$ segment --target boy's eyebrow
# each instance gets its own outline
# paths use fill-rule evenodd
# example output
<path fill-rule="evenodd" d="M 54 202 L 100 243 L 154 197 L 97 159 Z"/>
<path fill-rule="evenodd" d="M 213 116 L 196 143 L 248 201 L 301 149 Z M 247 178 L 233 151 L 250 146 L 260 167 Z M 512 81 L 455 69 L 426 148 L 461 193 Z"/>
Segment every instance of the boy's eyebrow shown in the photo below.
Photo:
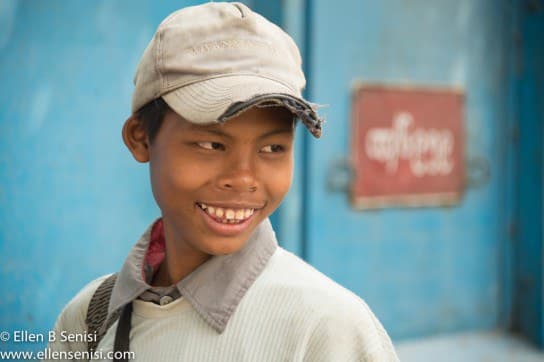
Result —
<path fill-rule="evenodd" d="M 289 133 L 292 133 L 294 129 L 292 128 L 280 128 L 267 132 L 257 138 L 262 139 L 278 134 Z"/>
<path fill-rule="evenodd" d="M 230 139 L 232 139 L 232 135 L 231 137 L 229 134 L 218 129 L 208 128 L 202 128 L 198 127 L 197 129 L 196 126 L 193 130 L 197 132 L 204 133 L 208 133 L 223 137 Z"/>
<path fill-rule="evenodd" d="M 204 133 L 208 133 L 227 138 L 228 139 L 233 139 L 233 137 L 227 133 L 219 129 L 209 128 L 194 128 L 194 131 Z M 263 139 L 274 135 L 286 133 L 292 133 L 294 129 L 292 128 L 278 128 L 265 133 L 259 136 L 258 139 Z"/>

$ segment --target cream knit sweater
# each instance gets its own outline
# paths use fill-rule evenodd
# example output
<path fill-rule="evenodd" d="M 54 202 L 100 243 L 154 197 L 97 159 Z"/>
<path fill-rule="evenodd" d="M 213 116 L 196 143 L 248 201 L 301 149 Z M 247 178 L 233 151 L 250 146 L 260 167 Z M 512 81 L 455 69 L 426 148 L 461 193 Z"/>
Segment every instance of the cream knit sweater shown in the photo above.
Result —
<path fill-rule="evenodd" d="M 388 335 L 366 304 L 354 294 L 334 282 L 294 255 L 279 247 L 261 274 L 243 298 L 223 333 L 219 334 L 203 320 L 183 297 L 169 304 L 162 306 L 135 299 L 130 336 L 130 347 L 137 361 L 230 361 L 234 362 L 249 361 L 261 362 L 268 361 L 376 361 L 385 362 L 398 360 Z M 90 298 L 104 277 L 90 283 L 66 306 L 56 323 L 55 329 L 57 336 L 63 331 L 73 334 L 84 333 L 86 312 Z M 58 340 L 48 346 L 54 351 L 86 351 L 86 342 L 62 342 Z M 108 331 L 98 346 L 103 354 L 112 350 L 117 322 Z"/>

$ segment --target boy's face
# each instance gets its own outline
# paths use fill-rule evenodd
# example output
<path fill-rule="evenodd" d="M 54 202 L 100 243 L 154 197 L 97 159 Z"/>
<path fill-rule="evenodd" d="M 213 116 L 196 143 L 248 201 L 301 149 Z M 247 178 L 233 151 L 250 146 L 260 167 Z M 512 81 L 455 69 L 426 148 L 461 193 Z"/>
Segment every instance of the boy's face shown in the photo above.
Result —
<path fill-rule="evenodd" d="M 222 124 L 201 126 L 190 123 L 172 111 L 168 112 L 155 139 L 148 147 L 152 188 L 154 196 L 162 213 L 167 242 L 181 252 L 197 253 L 201 256 L 233 253 L 242 248 L 258 224 L 277 208 L 291 185 L 293 164 L 293 115 L 283 108 L 253 108 Z"/>

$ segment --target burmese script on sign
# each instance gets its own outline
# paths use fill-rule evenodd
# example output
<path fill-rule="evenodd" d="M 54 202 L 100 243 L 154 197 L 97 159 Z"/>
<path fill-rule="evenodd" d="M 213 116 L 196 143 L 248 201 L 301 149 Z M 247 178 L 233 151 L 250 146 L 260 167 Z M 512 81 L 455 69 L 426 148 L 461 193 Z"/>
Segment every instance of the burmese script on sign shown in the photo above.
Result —
<path fill-rule="evenodd" d="M 408 161 L 412 172 L 416 177 L 433 176 L 446 176 L 452 173 L 454 165 L 452 156 L 454 147 L 454 137 L 452 132 L 448 129 L 413 127 L 415 117 L 409 112 L 399 112 L 393 118 L 391 128 L 370 128 L 365 136 L 364 146 L 365 152 L 370 160 L 377 161 L 385 164 L 387 174 L 393 174 L 397 172 L 400 159 Z"/>

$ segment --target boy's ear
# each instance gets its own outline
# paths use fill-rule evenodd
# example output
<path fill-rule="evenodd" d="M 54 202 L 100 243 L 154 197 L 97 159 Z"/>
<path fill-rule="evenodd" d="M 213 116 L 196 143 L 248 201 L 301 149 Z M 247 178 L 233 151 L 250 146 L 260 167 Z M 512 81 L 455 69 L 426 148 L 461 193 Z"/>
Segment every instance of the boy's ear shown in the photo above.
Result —
<path fill-rule="evenodd" d="M 125 144 L 132 154 L 135 159 L 139 162 L 145 163 L 149 161 L 149 140 L 146 132 L 142 125 L 134 115 L 132 115 L 126 120 L 122 130 L 122 136 Z"/>

